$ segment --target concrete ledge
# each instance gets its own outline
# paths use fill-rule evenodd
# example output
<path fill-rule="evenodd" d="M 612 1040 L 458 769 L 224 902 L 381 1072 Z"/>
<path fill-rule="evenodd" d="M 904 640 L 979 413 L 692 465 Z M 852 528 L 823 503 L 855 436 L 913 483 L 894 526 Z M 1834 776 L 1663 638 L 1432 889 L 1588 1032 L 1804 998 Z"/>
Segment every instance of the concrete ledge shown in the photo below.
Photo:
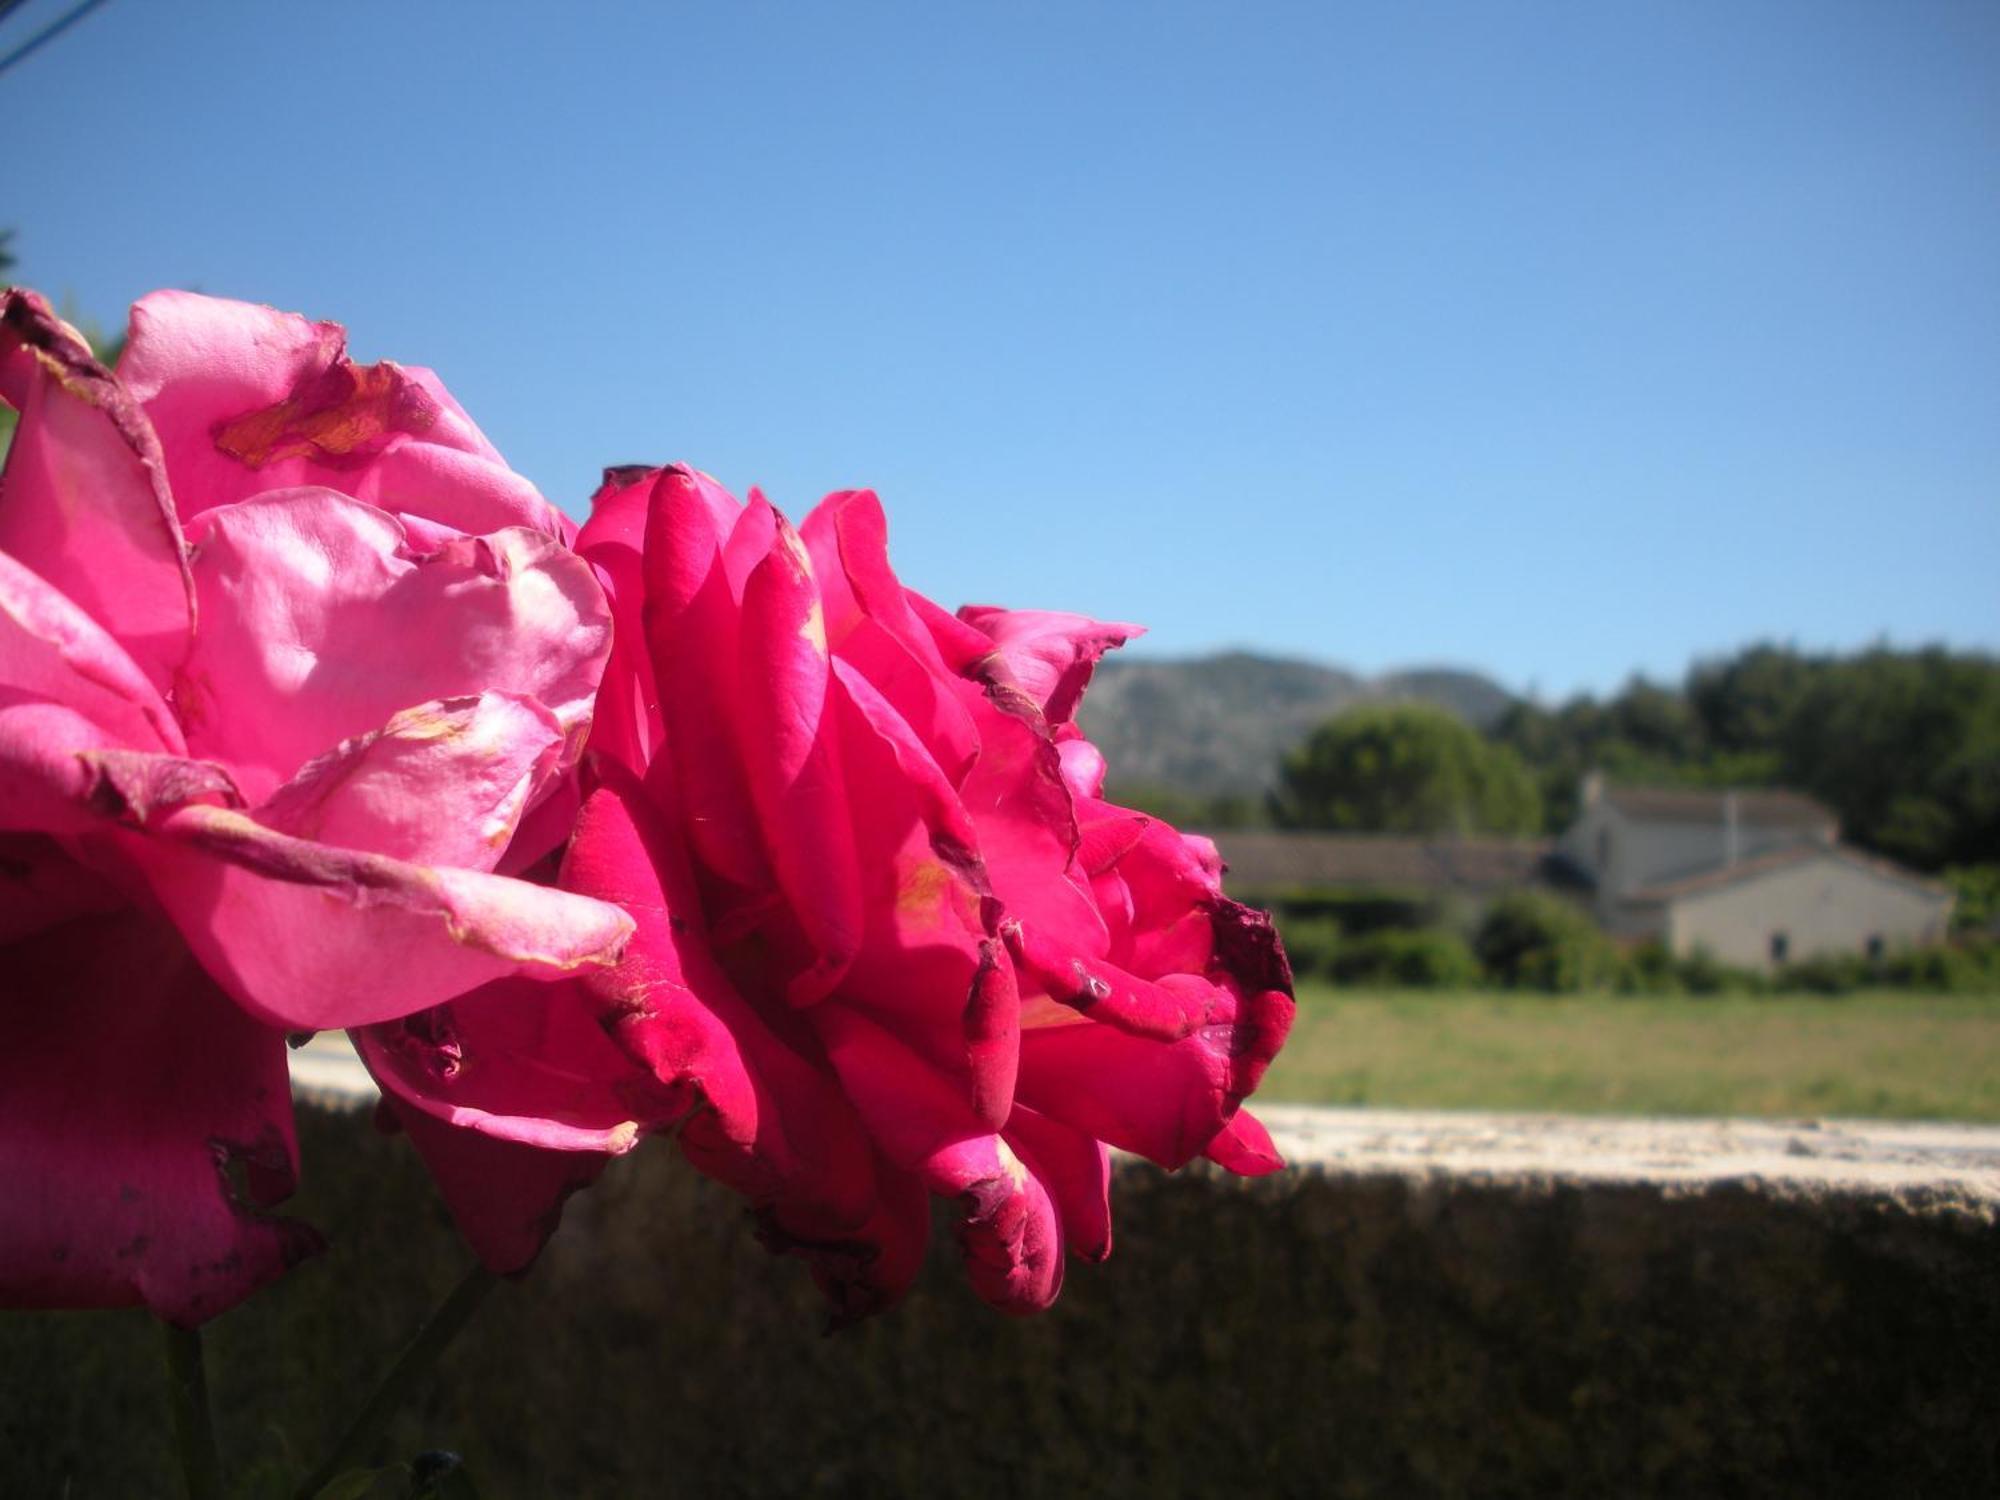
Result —
<path fill-rule="evenodd" d="M 577 1199 L 540 1266 L 491 1302 L 395 1438 L 401 1449 L 459 1448 L 489 1495 L 715 1495 L 1984 1496 L 2000 1493 L 2000 1132 L 1919 1125 L 1643 1122 L 1271 1109 L 1284 1147 L 1309 1165 L 1257 1182 L 1122 1163 L 1116 1184 L 1118 1249 L 1108 1266 L 1075 1266 L 1057 1309 L 1025 1323 L 997 1318 L 966 1293 L 946 1224 L 914 1297 L 891 1314 L 831 1339 L 800 1267 L 764 1255 L 738 1202 L 650 1144 Z M 249 1494 L 281 1494 L 465 1261 L 412 1154 L 353 1107 L 300 1111 L 307 1182 L 298 1210 L 336 1235 L 328 1254 L 210 1327 L 224 1442 Z M 123 1495 L 161 1492 L 171 1443 L 143 1316 L 0 1316 L 0 1494 Z M 332 1098 L 330 1075 L 300 1086 Z"/>

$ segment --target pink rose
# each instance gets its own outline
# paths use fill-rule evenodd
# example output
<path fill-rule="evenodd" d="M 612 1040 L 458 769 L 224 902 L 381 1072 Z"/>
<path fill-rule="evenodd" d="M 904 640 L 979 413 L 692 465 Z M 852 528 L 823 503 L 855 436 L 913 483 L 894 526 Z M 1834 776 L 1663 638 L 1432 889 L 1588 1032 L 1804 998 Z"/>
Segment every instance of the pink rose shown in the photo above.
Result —
<path fill-rule="evenodd" d="M 1058 1295 L 1066 1251 L 1101 1260 L 1111 1247 L 1108 1144 L 1174 1168 L 1203 1154 L 1245 1174 L 1279 1166 L 1267 1136 L 1240 1107 L 1284 1039 L 1293 1013 L 1288 966 L 1268 919 L 1224 897 L 1212 845 L 1101 799 L 1103 761 L 1072 721 L 1096 658 L 1136 632 L 1072 616 L 971 608 L 954 617 L 901 586 L 889 566 L 881 507 L 867 492 L 832 495 L 796 531 L 758 495 L 744 508 L 704 475 L 678 468 L 612 472 L 578 543 L 608 581 L 618 627 L 585 769 L 586 798 L 560 883 L 627 907 L 639 929 L 621 964 L 562 987 L 369 1028 L 365 1046 L 404 1117 L 424 1120 L 421 1139 L 468 1234 L 517 1254 L 547 1228 L 552 1192 L 585 1179 L 597 1159 L 545 1154 L 540 1175 L 477 1170 L 481 1149 L 622 1150 L 644 1132 L 671 1129 L 692 1163 L 753 1201 L 769 1245 L 804 1255 L 844 1319 L 887 1305 L 908 1286 L 924 1254 L 932 1193 L 953 1200 L 972 1284 L 1001 1310 L 1033 1312 Z"/>
<path fill-rule="evenodd" d="M 571 783 L 610 639 L 608 606 L 589 568 L 565 546 L 563 521 L 496 454 L 429 372 L 348 362 L 339 329 L 257 307 L 168 292 L 141 301 L 115 377 L 32 292 L 0 298 L 0 395 L 21 414 L 0 487 L 0 1183 L 0 1305 L 81 1307 L 142 1303 L 185 1325 L 231 1306 L 316 1243 L 311 1231 L 267 1213 L 296 1175 L 284 1034 L 403 1018 L 504 975 L 558 976 L 617 960 L 632 923 L 611 905 L 491 873 L 528 864 L 566 835 Z"/>

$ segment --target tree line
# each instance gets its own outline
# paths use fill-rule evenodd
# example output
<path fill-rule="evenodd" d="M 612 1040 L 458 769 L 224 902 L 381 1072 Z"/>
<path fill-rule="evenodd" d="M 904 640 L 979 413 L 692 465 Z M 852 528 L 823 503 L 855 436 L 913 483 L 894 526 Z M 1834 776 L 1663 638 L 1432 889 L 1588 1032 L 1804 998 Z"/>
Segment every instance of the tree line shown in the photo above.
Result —
<path fill-rule="evenodd" d="M 1444 709 L 1416 703 L 1366 703 L 1326 721 L 1283 758 L 1274 790 L 1265 797 L 1196 798 L 1164 788 L 1116 788 L 1139 805 L 1200 828 L 1257 826 L 1431 835 L 1556 833 L 1574 819 L 1582 775 L 1599 768 L 1615 782 L 1713 788 L 1786 786 L 1814 796 L 1835 811 L 1847 840 L 1923 870 L 2000 862 L 2000 661 L 1985 653 L 1879 647 L 1846 656 L 1765 644 L 1695 664 L 1678 688 L 1637 677 L 1607 699 L 1582 694 L 1554 707 L 1518 701 L 1484 734 Z"/>

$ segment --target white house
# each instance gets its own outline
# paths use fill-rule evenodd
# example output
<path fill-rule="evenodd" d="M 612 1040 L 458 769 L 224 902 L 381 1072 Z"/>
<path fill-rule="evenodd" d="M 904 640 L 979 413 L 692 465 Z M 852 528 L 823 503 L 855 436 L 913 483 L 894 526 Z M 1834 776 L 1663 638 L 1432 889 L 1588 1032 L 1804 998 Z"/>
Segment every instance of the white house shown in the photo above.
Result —
<path fill-rule="evenodd" d="M 1617 936 L 1660 938 L 1678 955 L 1702 948 L 1732 966 L 1767 967 L 1830 952 L 1880 954 L 1894 948 L 1938 941 L 1944 936 L 1952 899 L 1948 888 L 1840 843 L 1833 813 L 1811 799 L 1786 791 L 1721 792 L 1611 787 L 1595 772 L 1584 783 L 1580 817 L 1557 843 L 1558 855 L 1592 883 L 1598 920 Z"/>

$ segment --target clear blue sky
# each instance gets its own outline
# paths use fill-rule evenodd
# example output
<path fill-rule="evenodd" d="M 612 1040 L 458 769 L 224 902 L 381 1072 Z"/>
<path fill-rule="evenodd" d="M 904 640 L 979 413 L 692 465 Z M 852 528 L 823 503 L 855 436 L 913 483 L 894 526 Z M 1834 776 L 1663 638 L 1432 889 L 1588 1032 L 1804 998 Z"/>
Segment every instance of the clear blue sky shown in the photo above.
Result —
<path fill-rule="evenodd" d="M 0 223 L 17 229 L 18 276 L 109 322 L 140 292 L 172 283 L 343 320 L 360 354 L 432 364 L 521 471 L 577 511 L 604 463 L 684 458 L 799 515 L 829 488 L 868 484 L 884 493 L 905 578 L 939 598 L 1070 608 L 1153 626 L 1143 650 L 1179 655 L 1235 643 L 1360 666 L 1463 663 L 1549 695 L 1656 673 L 1752 639 L 2000 645 L 2000 5 L 1818 0 L 1635 4 L 1354 3 L 543 4 L 111 2 L 0 79 Z M 0 24 L 0 52 L 64 12 L 72 0 L 30 0 Z"/>

